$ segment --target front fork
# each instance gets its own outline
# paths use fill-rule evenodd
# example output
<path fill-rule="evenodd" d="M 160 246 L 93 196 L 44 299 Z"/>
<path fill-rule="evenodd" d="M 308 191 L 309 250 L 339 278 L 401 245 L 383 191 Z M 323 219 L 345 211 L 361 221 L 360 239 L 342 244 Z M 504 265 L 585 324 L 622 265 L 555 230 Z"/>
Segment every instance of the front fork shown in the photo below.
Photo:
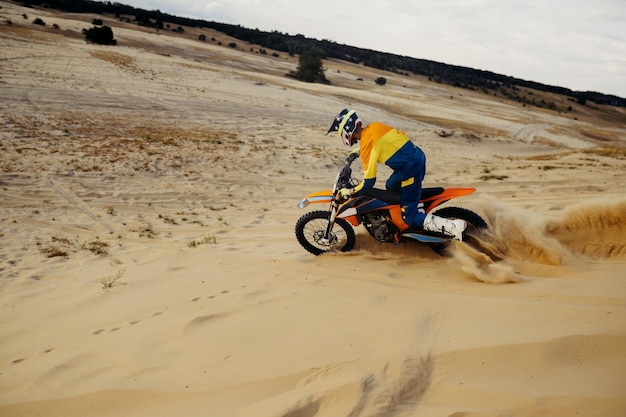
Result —
<path fill-rule="evenodd" d="M 330 208 L 330 214 L 327 225 L 325 233 L 323 238 L 328 244 L 332 243 L 329 241 L 331 240 L 332 230 L 337 216 L 339 204 L 335 196 L 331 201 Z"/>

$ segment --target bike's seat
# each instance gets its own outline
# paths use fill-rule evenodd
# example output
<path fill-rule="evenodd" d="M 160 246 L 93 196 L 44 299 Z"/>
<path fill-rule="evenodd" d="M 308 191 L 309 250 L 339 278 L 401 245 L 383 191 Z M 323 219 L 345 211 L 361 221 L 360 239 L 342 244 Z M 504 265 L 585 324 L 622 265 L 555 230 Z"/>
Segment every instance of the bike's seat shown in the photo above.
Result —
<path fill-rule="evenodd" d="M 373 188 L 363 192 L 363 194 L 383 201 L 391 205 L 395 205 L 400 204 L 400 191 L 392 191 L 375 188 Z M 440 194 L 444 191 L 444 187 L 429 187 L 427 188 L 422 188 L 422 192 L 421 199 L 422 200 L 436 196 Z"/>

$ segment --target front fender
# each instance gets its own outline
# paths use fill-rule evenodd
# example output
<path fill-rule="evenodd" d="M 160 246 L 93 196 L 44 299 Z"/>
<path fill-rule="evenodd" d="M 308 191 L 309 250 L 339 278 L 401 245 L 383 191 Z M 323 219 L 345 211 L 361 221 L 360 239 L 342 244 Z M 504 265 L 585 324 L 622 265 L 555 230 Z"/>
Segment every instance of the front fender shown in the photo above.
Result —
<path fill-rule="evenodd" d="M 300 201 L 298 205 L 299 208 L 306 208 L 309 204 L 320 203 L 330 203 L 332 199 L 332 190 L 323 190 L 325 191 L 320 191 L 309 194 Z"/>

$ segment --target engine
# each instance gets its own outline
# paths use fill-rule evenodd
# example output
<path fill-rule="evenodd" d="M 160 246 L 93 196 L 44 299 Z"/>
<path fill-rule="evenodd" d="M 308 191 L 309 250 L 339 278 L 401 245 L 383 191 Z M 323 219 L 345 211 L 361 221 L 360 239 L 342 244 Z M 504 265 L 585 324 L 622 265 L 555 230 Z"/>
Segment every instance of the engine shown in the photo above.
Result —
<path fill-rule="evenodd" d="M 395 243 L 395 236 L 398 231 L 391 221 L 387 219 L 387 213 L 383 211 L 374 211 L 363 214 L 363 224 L 372 236 L 379 241 L 384 242 L 388 242 Z"/>

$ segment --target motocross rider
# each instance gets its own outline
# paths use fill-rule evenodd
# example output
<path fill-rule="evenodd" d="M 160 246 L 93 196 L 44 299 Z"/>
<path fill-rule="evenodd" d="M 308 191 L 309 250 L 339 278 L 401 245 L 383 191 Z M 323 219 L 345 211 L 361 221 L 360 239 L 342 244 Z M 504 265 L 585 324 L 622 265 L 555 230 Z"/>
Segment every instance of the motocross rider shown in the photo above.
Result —
<path fill-rule="evenodd" d="M 395 170 L 386 182 L 386 189 L 400 192 L 401 209 L 403 220 L 411 227 L 444 234 L 462 241 L 462 234 L 468 224 L 462 219 L 452 220 L 426 213 L 418 208 L 426 166 L 426 158 L 424 152 L 417 146 L 401 131 L 380 122 L 374 122 L 365 126 L 355 110 L 343 109 L 336 117 L 326 134 L 337 131 L 346 146 L 350 147 L 359 142 L 359 149 L 353 152 L 359 154 L 364 169 L 363 180 L 354 188 L 342 188 L 339 192 L 345 198 L 372 188 L 376 181 L 377 163 L 384 164 Z"/>

